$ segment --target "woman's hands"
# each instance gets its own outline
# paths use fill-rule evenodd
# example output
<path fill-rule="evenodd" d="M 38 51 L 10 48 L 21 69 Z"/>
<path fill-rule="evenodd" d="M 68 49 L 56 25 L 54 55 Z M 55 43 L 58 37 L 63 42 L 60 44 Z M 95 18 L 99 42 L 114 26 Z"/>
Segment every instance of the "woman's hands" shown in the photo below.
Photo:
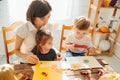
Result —
<path fill-rule="evenodd" d="M 23 43 L 24 39 L 20 37 L 17 35 L 16 34 L 16 39 L 15 50 L 15 54 L 19 57 L 21 58 L 28 63 L 32 64 L 36 64 L 39 60 L 36 55 L 34 55 L 30 52 L 26 54 L 21 52 L 21 47 Z"/>
<path fill-rule="evenodd" d="M 36 64 L 39 60 L 37 56 L 32 54 L 33 53 L 27 53 L 29 54 L 24 54 L 24 56 L 22 57 L 24 60 L 25 61 L 28 63 L 32 64 Z"/>
<path fill-rule="evenodd" d="M 97 52 L 95 51 L 97 50 L 93 47 L 91 47 L 88 49 L 90 54 Z"/>

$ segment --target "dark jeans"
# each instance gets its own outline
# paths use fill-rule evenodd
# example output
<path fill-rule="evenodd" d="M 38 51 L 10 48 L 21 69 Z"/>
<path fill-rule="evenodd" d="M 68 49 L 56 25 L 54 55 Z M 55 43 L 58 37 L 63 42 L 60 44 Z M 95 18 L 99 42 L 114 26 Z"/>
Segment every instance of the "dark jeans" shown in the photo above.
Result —
<path fill-rule="evenodd" d="M 66 57 L 70 57 L 79 56 L 85 56 L 85 52 L 78 53 L 74 53 L 68 50 L 67 52 L 66 50 Z"/>

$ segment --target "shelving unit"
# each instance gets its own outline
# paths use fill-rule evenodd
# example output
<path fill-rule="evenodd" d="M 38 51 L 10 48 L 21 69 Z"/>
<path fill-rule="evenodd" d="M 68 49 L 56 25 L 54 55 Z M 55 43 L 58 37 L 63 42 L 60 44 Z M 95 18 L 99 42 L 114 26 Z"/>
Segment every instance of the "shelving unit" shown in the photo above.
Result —
<path fill-rule="evenodd" d="M 96 26 L 98 22 L 98 19 L 100 11 L 101 8 L 110 9 L 108 8 L 113 8 L 113 12 L 112 16 L 115 17 L 118 10 L 120 10 L 119 8 L 115 7 L 103 7 L 101 6 L 102 2 L 102 0 L 97 0 L 97 5 L 94 4 L 94 0 L 90 0 L 90 2 L 88 14 L 88 18 L 91 18 L 92 11 L 94 8 L 95 12 L 94 19 L 93 18 L 92 27 L 91 35 L 92 39 L 91 37 L 92 41 L 93 41 L 95 33 L 96 34 L 107 34 L 107 38 L 105 39 L 109 39 L 110 35 L 111 34 L 115 34 L 115 36 L 109 50 L 105 52 L 101 52 L 110 56 L 114 55 L 113 54 L 113 51 L 117 41 L 118 37 L 120 33 L 120 23 L 119 25 L 116 31 L 115 29 L 113 32 L 102 33 L 98 31 L 96 31 Z M 93 43 L 94 43 L 95 42 L 93 42 Z"/>

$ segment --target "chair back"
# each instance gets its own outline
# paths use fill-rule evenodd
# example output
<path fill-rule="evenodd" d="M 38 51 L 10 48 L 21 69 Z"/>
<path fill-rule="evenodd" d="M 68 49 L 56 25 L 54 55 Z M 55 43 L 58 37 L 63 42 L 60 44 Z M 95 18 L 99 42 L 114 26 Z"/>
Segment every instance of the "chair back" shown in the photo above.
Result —
<path fill-rule="evenodd" d="M 16 21 L 18 22 L 14 22 L 12 25 L 4 27 L 6 26 L 3 26 L 2 28 L 3 36 L 4 44 L 6 55 L 6 59 L 7 63 L 10 63 L 9 56 L 13 55 L 15 53 L 15 49 L 9 49 L 9 45 L 15 43 L 16 37 L 15 33 L 14 35 L 12 35 L 14 34 L 10 35 L 11 38 L 7 38 L 10 36 L 7 35 L 11 32 L 16 30 L 19 26 L 23 24 L 23 22 L 21 21 Z"/>
<path fill-rule="evenodd" d="M 66 38 L 65 33 L 66 30 L 73 30 L 73 25 L 64 25 L 63 23 L 62 29 L 60 42 L 60 46 L 59 51 L 62 52 L 60 51 L 65 51 L 66 49 L 67 48 L 63 47 L 63 42 L 64 42 Z"/>

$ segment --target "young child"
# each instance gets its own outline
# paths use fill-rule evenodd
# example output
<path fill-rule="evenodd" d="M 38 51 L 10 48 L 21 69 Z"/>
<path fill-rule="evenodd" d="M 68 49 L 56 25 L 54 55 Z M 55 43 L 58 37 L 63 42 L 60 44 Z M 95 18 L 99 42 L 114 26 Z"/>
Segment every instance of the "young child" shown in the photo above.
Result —
<path fill-rule="evenodd" d="M 90 21 L 85 17 L 79 17 L 75 19 L 74 24 L 74 33 L 69 35 L 66 40 L 65 43 L 65 47 L 67 48 L 66 57 L 77 56 L 85 56 L 86 49 L 87 51 L 88 49 L 90 53 L 96 52 L 95 51 L 95 49 L 93 45 L 92 44 L 90 37 L 87 35 L 90 24 Z"/>
<path fill-rule="evenodd" d="M 51 61 L 56 60 L 56 53 L 54 49 L 52 49 L 53 43 L 53 38 L 51 34 L 48 30 L 39 30 L 36 34 L 35 40 L 36 38 L 36 43 L 37 45 L 32 49 L 32 53 L 36 55 L 38 55 L 36 56 L 40 59 L 38 60 L 47 61 Z"/>

